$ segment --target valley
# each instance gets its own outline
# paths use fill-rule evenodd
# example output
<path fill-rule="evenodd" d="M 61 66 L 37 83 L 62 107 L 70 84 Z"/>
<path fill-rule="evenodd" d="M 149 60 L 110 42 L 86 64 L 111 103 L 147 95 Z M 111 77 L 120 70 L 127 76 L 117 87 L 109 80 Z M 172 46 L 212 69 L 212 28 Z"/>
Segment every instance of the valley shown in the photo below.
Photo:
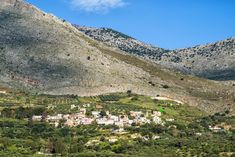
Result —
<path fill-rule="evenodd" d="M 0 141 L 0 155 L 3 156 L 37 156 L 37 157 L 53 155 L 64 156 L 102 156 L 154 156 L 164 154 L 168 156 L 176 155 L 174 156 L 182 156 L 186 155 L 193 156 L 209 156 L 228 155 L 234 152 L 234 143 L 235 117 L 230 115 L 228 111 L 217 113 L 213 115 L 209 115 L 203 111 L 185 104 L 180 104 L 170 101 L 153 99 L 145 96 L 128 93 L 119 93 L 108 95 L 85 97 L 79 97 L 74 95 L 60 96 L 38 95 L 33 95 L 16 91 L 12 91 L 7 94 L 1 94 L 0 105 L 1 118 Z"/>

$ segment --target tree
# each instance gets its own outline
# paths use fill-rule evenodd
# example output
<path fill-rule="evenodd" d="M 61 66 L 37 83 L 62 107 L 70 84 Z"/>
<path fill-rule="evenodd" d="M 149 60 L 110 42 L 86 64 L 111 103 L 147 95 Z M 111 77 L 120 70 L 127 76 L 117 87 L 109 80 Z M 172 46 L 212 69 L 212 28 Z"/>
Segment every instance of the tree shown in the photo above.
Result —
<path fill-rule="evenodd" d="M 33 114 L 36 115 L 42 115 L 46 110 L 46 108 L 41 107 L 37 107 L 33 109 Z"/>
<path fill-rule="evenodd" d="M 60 129 L 60 131 L 63 137 L 68 136 L 70 136 L 72 133 L 70 129 L 71 128 L 65 127 L 64 127 Z"/>
<path fill-rule="evenodd" d="M 105 111 L 101 111 L 100 114 L 101 118 L 102 117 L 108 116 L 107 115 Z"/>
<path fill-rule="evenodd" d="M 101 136 L 100 139 L 100 141 L 104 142 L 105 141 L 105 137 L 103 136 Z"/>
<path fill-rule="evenodd" d="M 81 140 L 83 139 L 75 138 L 73 139 L 72 140 L 72 141 L 69 146 L 68 152 L 71 154 L 81 152 L 84 150 L 84 142 Z"/>
<path fill-rule="evenodd" d="M 127 93 L 129 97 L 131 96 L 132 92 L 131 90 L 128 90 Z"/>
<path fill-rule="evenodd" d="M 125 148 L 120 145 L 122 144 L 116 144 L 111 147 L 111 148 L 113 152 L 117 153 L 121 153 L 125 151 Z"/>
<path fill-rule="evenodd" d="M 17 119 L 21 119 L 25 117 L 24 112 L 24 108 L 21 106 L 15 110 L 17 111 L 15 112 L 16 116 Z"/>
<path fill-rule="evenodd" d="M 162 85 L 163 88 L 168 89 L 170 87 L 167 85 Z"/>
<path fill-rule="evenodd" d="M 61 139 L 57 139 L 55 142 L 54 146 L 56 154 L 57 153 L 58 154 L 62 154 L 62 155 L 66 154 L 67 151 L 66 146 Z"/>
<path fill-rule="evenodd" d="M 8 108 L 4 108 L 1 112 L 1 117 L 8 118 L 14 118 L 15 117 L 15 113 L 13 109 Z"/>

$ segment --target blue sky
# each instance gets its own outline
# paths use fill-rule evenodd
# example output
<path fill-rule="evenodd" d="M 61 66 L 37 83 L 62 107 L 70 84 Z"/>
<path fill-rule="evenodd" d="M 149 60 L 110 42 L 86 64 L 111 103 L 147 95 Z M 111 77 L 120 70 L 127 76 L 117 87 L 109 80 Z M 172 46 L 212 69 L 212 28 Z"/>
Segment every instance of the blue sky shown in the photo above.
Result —
<path fill-rule="evenodd" d="M 46 12 L 52 13 L 57 16 L 75 24 L 96 27 L 109 27 L 124 33 L 145 42 L 162 48 L 171 49 L 188 47 L 213 42 L 235 36 L 235 0 L 26 0 Z"/>

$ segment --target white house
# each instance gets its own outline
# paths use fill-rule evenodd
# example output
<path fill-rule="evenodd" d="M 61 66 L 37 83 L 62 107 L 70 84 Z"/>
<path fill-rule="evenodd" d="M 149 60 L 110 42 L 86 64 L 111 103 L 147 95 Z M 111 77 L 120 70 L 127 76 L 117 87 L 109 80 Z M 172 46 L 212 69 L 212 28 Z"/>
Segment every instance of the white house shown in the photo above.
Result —
<path fill-rule="evenodd" d="M 154 116 L 153 118 L 153 122 L 155 122 L 157 124 L 161 124 L 161 122 L 162 122 L 160 117 Z"/>
<path fill-rule="evenodd" d="M 83 107 L 86 107 L 84 108 L 89 107 L 91 106 L 88 102 L 88 104 L 83 104 Z"/>
<path fill-rule="evenodd" d="M 99 118 L 101 119 L 96 119 L 97 124 L 102 125 L 113 125 L 114 124 L 114 120 L 109 119 L 105 118 Z"/>
<path fill-rule="evenodd" d="M 140 117 L 139 121 L 141 122 L 139 123 L 150 123 L 150 120 L 145 117 Z"/>
<path fill-rule="evenodd" d="M 92 115 L 96 118 L 99 118 L 100 116 L 100 111 L 92 111 Z"/>
<path fill-rule="evenodd" d="M 86 113 L 86 108 L 81 108 L 80 111 L 80 113 L 85 115 Z"/>
<path fill-rule="evenodd" d="M 70 116 L 69 114 L 65 114 L 64 116 L 63 114 L 63 118 L 67 120 L 68 118 L 69 120 Z"/>
<path fill-rule="evenodd" d="M 77 106 L 73 104 L 70 106 L 71 110 L 75 108 Z"/>
<path fill-rule="evenodd" d="M 203 134 L 199 132 L 196 133 L 197 136 L 201 136 Z"/>
<path fill-rule="evenodd" d="M 36 116 L 35 114 L 33 117 L 32 115 L 32 120 L 35 121 L 41 121 L 42 120 L 42 116 L 40 115 Z"/>
<path fill-rule="evenodd" d="M 81 120 L 81 124 L 86 125 L 90 125 L 93 121 L 93 119 L 89 118 L 82 118 Z"/>
<path fill-rule="evenodd" d="M 76 114 L 71 114 L 70 117 L 72 119 L 77 119 L 84 118 L 86 115 L 82 113 L 74 113 Z"/>
<path fill-rule="evenodd" d="M 153 115 L 156 116 L 160 117 L 161 116 L 161 112 L 157 111 L 153 111 Z"/>
<path fill-rule="evenodd" d="M 113 125 L 114 124 L 114 120 L 107 120 L 105 123 L 105 125 Z"/>
<path fill-rule="evenodd" d="M 112 143 L 110 144 L 117 142 L 118 140 L 119 139 L 112 138 L 110 140 L 109 138 L 109 143 Z"/>
<path fill-rule="evenodd" d="M 119 117 L 118 116 L 110 115 L 112 116 L 108 117 L 116 122 L 120 121 L 119 120 Z"/>
<path fill-rule="evenodd" d="M 130 120 L 128 121 L 129 125 L 132 125 L 134 122 L 134 120 Z"/>
<path fill-rule="evenodd" d="M 172 118 L 170 118 L 165 120 L 168 122 L 173 122 L 175 120 Z"/>
<path fill-rule="evenodd" d="M 140 111 L 130 111 L 130 115 L 133 117 L 140 117 L 142 114 L 142 112 Z"/>
<path fill-rule="evenodd" d="M 63 115 L 62 114 L 58 114 L 55 116 L 49 116 L 51 115 L 47 116 L 46 120 L 49 121 L 58 121 L 63 119 Z"/>
<path fill-rule="evenodd" d="M 114 124 L 119 127 L 123 127 L 124 126 L 123 122 L 115 122 Z"/>

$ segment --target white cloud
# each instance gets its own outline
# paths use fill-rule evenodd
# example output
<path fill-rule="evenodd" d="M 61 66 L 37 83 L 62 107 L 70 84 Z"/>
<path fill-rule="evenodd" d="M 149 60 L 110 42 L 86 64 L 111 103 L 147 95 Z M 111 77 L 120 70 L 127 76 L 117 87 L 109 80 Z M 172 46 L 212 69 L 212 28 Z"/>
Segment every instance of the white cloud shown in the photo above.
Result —
<path fill-rule="evenodd" d="M 122 0 L 71 0 L 71 3 L 72 7 L 81 9 L 88 12 L 100 12 L 98 13 L 102 12 L 102 13 L 106 12 L 110 9 L 124 6 L 126 3 Z"/>

